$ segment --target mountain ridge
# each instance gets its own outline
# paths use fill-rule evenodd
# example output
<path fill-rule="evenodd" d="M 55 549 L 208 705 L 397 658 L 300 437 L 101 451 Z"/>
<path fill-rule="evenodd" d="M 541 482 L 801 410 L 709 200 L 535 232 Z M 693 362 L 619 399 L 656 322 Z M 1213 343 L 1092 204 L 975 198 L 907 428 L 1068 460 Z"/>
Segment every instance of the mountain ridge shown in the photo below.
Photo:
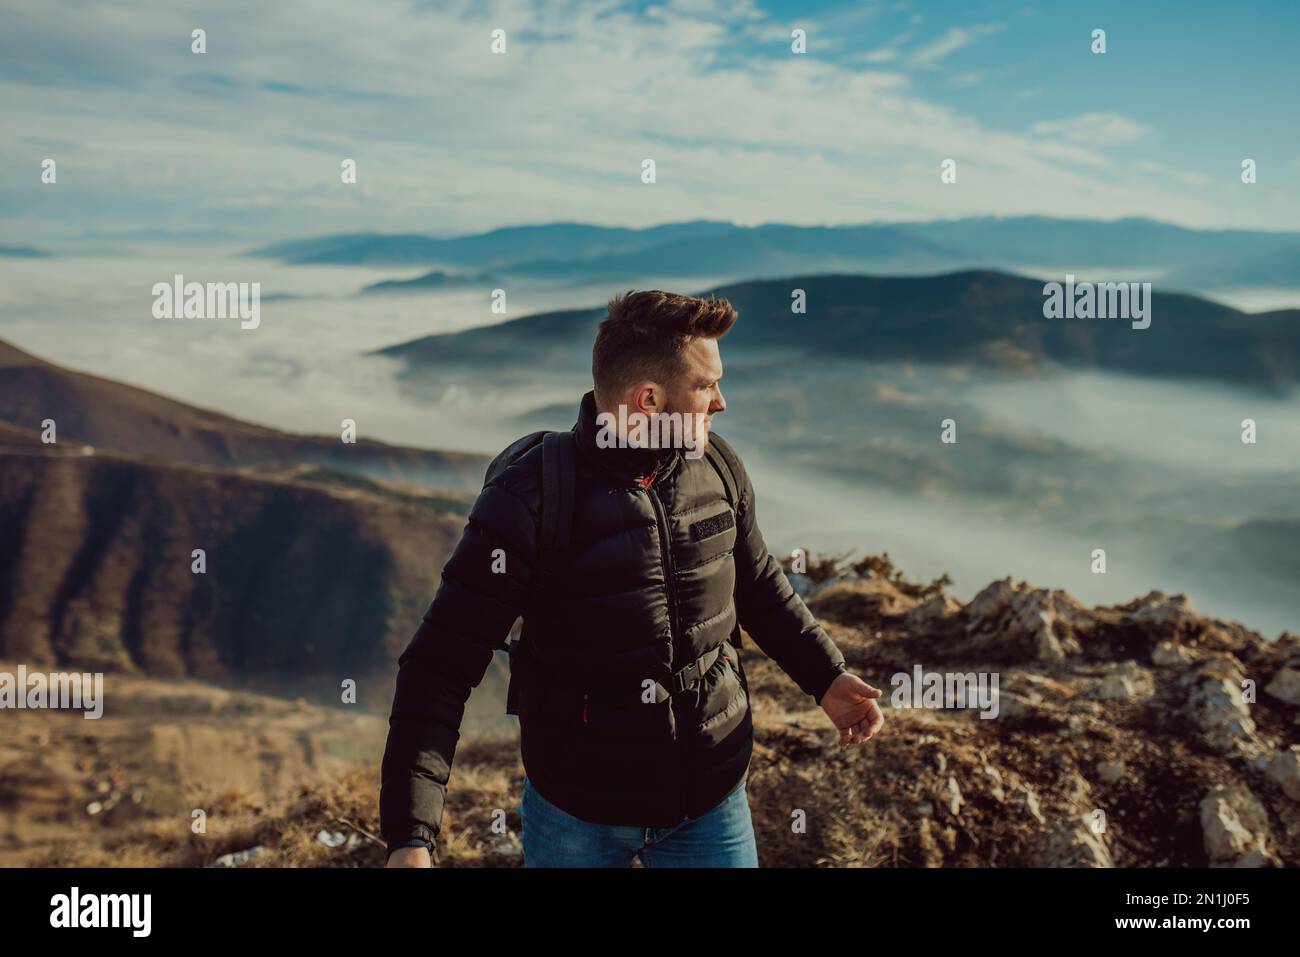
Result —
<path fill-rule="evenodd" d="M 246 422 L 219 412 L 191 405 L 139 387 L 50 363 L 0 339 L 0 419 L 24 428 L 37 429 L 46 418 L 55 420 L 57 438 L 155 460 L 232 468 L 291 462 L 305 462 L 348 470 L 378 478 L 421 482 L 467 489 L 477 487 L 489 458 L 477 453 L 416 449 L 362 438 L 351 444 L 327 435 L 302 435 Z"/>
<path fill-rule="evenodd" d="M 756 280 L 718 286 L 691 294 L 729 299 L 742 317 L 724 339 L 728 355 L 781 349 L 805 356 L 823 354 L 883 361 L 968 362 L 1000 369 L 1032 369 L 1048 363 L 1153 376 L 1217 380 L 1283 393 L 1300 382 L 1300 310 L 1276 310 L 1252 315 L 1192 294 L 1152 292 L 1150 329 L 1132 329 L 1128 319 L 1045 319 L 1043 281 L 989 270 L 965 270 L 928 276 L 906 277 L 831 273 Z M 604 307 L 535 313 L 490 326 L 408 340 L 368 353 L 404 359 L 413 370 L 470 363 L 541 362 L 559 367 L 572 366 L 585 356 Z M 811 304 L 806 315 L 791 315 L 791 289 L 804 289 Z"/>
<path fill-rule="evenodd" d="M 299 264 L 422 265 L 579 282 L 630 281 L 659 276 L 756 278 L 779 272 L 811 272 L 830 264 L 843 270 L 906 273 L 984 267 L 1007 270 L 1076 272 L 1128 264 L 1139 273 L 1115 277 L 1198 287 L 1269 286 L 1300 289 L 1300 233 L 1292 231 L 1201 230 L 1134 216 L 1109 220 L 1024 216 L 1016 217 L 971 217 L 921 222 L 873 222 L 832 226 L 767 223 L 745 226 L 720 221 L 696 220 L 638 229 L 594 226 L 569 222 L 507 228 L 440 239 L 416 234 L 348 234 L 295 240 L 258 247 L 247 254 Z"/>

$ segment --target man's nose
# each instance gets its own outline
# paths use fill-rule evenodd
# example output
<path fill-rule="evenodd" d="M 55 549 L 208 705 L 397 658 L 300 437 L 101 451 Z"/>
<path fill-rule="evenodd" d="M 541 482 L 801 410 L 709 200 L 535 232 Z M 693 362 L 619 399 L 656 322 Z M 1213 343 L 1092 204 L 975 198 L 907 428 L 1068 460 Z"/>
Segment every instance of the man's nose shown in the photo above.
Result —
<path fill-rule="evenodd" d="M 710 412 L 715 414 L 726 410 L 726 402 L 720 390 L 718 389 L 716 399 L 711 403 Z"/>

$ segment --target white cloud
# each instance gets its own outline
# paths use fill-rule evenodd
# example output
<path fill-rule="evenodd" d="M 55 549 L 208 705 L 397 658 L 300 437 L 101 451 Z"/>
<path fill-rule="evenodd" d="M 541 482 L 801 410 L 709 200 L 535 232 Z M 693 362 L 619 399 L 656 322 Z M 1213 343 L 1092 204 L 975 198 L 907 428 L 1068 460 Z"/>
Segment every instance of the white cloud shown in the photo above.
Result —
<path fill-rule="evenodd" d="M 1166 179 L 1172 179 L 1190 187 L 1204 187 L 1212 183 L 1211 178 L 1201 173 L 1178 169 L 1167 164 L 1146 160 L 1140 160 L 1133 163 L 1134 169 L 1144 172 L 1148 172 Z"/>
<path fill-rule="evenodd" d="M 883 47 L 860 54 L 856 57 L 860 62 L 871 63 L 884 63 L 891 62 L 897 59 L 900 55 L 898 50 L 890 47 Z"/>
<path fill-rule="evenodd" d="M 1060 138 L 1092 146 L 1112 146 L 1135 142 L 1145 137 L 1151 132 L 1149 127 L 1118 114 L 1094 112 L 1085 114 L 1069 119 L 1039 122 L 1030 129 L 1036 136 Z"/>
<path fill-rule="evenodd" d="M 980 38 L 1003 29 L 1001 24 L 988 24 L 969 27 L 952 27 L 943 35 L 913 52 L 909 60 L 913 66 L 924 68 L 936 67 L 941 61 L 955 52 L 970 45 Z"/>
<path fill-rule="evenodd" d="M 486 13 L 470 2 L 414 8 L 394 0 L 312 6 L 310 14 L 257 0 L 235 0 L 197 14 L 163 1 L 114 11 L 51 0 L 25 9 L 0 46 L 0 62 L 19 55 L 39 79 L 0 84 L 10 132 L 0 143 L 0 164 L 19 170 L 58 143 L 59 186 L 8 187 L 0 196 L 10 239 L 130 226 L 223 228 L 260 240 L 336 231 L 469 232 L 505 224 L 563 219 L 634 226 L 697 217 L 829 223 L 999 213 L 1099 216 L 1146 215 L 1195 225 L 1214 220 L 1207 195 L 1160 185 L 1110 161 L 1078 127 L 1041 123 L 1028 136 L 999 131 L 917 93 L 905 73 L 806 55 L 737 58 L 731 45 L 737 25 L 665 4 L 655 20 L 635 16 L 613 4 L 504 2 Z M 993 27 L 973 27 L 921 54 L 932 65 Z M 1085 116 L 1083 128 L 1111 139 L 1141 127 L 1117 117 L 1100 123 Z M 949 156 L 959 160 L 959 186 L 940 184 L 938 163 Z M 339 162 L 346 156 L 358 160 L 357 188 L 339 183 Z M 189 53 L 189 30 L 201 24 L 208 32 L 208 54 Z M 490 31 L 498 25 L 509 33 L 508 55 L 489 53 Z M 659 183 L 639 183 L 640 161 L 655 158 Z M 742 23 L 751 33 L 768 27 L 751 17 Z"/>

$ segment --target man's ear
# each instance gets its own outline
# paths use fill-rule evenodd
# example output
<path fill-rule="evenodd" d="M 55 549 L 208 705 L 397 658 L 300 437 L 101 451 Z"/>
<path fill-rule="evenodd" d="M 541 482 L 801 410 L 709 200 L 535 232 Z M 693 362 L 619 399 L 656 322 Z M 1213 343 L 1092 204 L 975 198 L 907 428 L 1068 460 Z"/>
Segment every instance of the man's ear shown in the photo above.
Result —
<path fill-rule="evenodd" d="M 662 410 L 663 402 L 663 391 L 656 383 L 648 382 L 638 387 L 634 395 L 634 408 L 648 415 Z"/>

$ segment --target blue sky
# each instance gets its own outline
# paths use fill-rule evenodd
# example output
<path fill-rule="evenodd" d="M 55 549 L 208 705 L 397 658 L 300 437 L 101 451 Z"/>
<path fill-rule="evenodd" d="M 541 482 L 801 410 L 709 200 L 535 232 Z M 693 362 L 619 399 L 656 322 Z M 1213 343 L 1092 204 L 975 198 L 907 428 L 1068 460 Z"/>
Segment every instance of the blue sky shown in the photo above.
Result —
<path fill-rule="evenodd" d="M 208 5 L 156 0 L 115 6 L 50 0 L 0 5 L 0 100 L 4 123 L 0 147 L 0 243 L 41 245 L 151 233 L 216 234 L 240 243 L 346 231 L 475 232 L 503 225 L 566 220 L 633 226 L 696 218 L 826 224 L 986 215 L 1147 216 L 1195 227 L 1295 229 L 1300 221 L 1299 3 L 1064 2 L 646 3 L 324 2 L 301 4 L 240 0 Z M 1238 176 L 1243 158 L 1257 161 L 1259 182 L 1245 187 Z M 344 157 L 358 161 L 358 184 L 339 182 Z M 938 165 L 956 159 L 957 184 L 941 184 Z M 208 53 L 190 52 L 190 32 L 206 29 Z M 57 161 L 57 184 L 40 183 L 41 161 Z M 506 55 L 488 50 L 494 28 L 507 31 Z M 807 54 L 790 53 L 794 28 L 807 31 Z M 641 161 L 657 163 L 658 183 L 640 183 Z M 1092 54 L 1090 34 L 1106 29 L 1107 53 Z"/>

